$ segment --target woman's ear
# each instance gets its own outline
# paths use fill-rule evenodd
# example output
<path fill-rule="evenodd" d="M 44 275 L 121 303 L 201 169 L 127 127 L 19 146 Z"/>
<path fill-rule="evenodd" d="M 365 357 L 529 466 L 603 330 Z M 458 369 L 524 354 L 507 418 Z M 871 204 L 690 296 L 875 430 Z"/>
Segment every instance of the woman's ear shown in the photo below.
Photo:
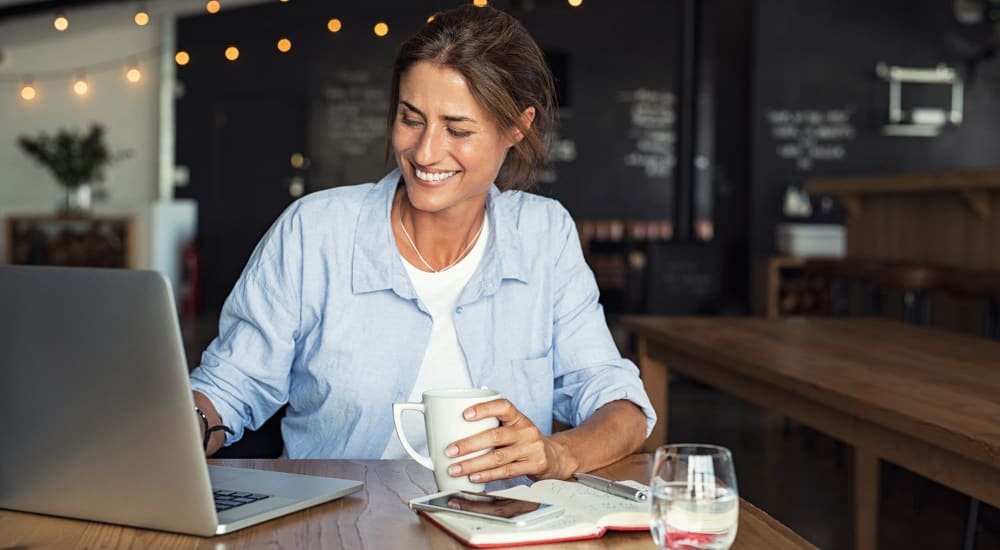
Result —
<path fill-rule="evenodd" d="M 536 112 L 534 106 L 528 106 L 521 114 L 519 118 L 522 127 L 526 128 L 530 128 L 535 117 Z M 525 137 L 520 127 L 516 126 L 510 130 L 511 132 L 510 137 L 511 145 L 518 143 Z"/>

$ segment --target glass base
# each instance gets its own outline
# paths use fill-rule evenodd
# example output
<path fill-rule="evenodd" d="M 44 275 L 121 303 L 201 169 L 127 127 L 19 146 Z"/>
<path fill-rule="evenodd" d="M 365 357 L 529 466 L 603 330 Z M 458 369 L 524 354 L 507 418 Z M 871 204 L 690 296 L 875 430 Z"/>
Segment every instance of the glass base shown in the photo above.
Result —
<path fill-rule="evenodd" d="M 83 184 L 73 187 L 64 187 L 64 193 L 63 202 L 60 206 L 60 214 L 68 216 L 86 216 L 91 214 L 92 208 L 92 190 L 90 184 Z"/>

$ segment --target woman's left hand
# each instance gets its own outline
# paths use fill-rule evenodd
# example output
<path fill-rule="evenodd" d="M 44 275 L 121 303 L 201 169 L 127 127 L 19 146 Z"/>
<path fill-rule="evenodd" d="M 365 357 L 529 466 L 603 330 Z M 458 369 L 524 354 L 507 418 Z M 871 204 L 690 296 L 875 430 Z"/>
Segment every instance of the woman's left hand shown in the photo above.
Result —
<path fill-rule="evenodd" d="M 446 455 L 450 457 L 461 456 L 485 449 L 493 448 L 493 450 L 477 457 L 455 463 L 449 469 L 449 474 L 456 478 L 467 474 L 472 482 L 480 483 L 526 475 L 539 479 L 548 478 L 568 479 L 577 469 L 577 463 L 568 446 L 543 434 L 531 420 L 506 399 L 497 399 L 475 405 L 465 410 L 465 419 L 470 421 L 495 416 L 500 422 L 500 426 L 457 441 L 446 449 Z"/>

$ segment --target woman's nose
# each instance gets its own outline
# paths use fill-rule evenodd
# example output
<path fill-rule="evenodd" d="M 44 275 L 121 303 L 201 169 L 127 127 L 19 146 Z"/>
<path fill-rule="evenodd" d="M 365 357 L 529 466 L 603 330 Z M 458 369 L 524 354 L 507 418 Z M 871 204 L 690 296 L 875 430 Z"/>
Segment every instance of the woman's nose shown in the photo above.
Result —
<path fill-rule="evenodd" d="M 421 133 L 415 149 L 415 161 L 420 164 L 428 166 L 435 164 L 440 159 L 441 141 L 435 128 L 428 126 Z"/>

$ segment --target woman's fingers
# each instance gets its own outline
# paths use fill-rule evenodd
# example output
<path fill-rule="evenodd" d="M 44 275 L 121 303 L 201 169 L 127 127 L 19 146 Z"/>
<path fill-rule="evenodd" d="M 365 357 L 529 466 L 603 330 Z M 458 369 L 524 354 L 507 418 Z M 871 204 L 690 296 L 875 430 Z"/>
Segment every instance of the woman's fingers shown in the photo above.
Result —
<path fill-rule="evenodd" d="M 457 441 L 446 449 L 446 454 L 450 457 L 462 456 L 486 449 L 493 449 L 483 455 L 458 462 L 448 469 L 452 476 L 468 475 L 473 482 L 483 482 L 526 475 L 535 475 L 545 471 L 548 464 L 545 437 L 530 420 L 504 399 L 480 404 L 466 411 L 475 409 L 473 419 L 496 415 L 500 420 L 500 426 Z"/>

